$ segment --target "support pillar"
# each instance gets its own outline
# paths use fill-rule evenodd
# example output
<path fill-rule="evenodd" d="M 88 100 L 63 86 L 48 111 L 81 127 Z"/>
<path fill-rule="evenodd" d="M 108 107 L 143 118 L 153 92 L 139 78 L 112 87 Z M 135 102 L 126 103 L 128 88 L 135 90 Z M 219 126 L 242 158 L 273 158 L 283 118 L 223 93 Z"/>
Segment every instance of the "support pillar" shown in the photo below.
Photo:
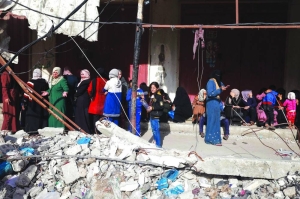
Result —
<path fill-rule="evenodd" d="M 149 84 L 154 81 L 157 81 L 164 90 L 169 95 L 172 100 L 174 99 L 176 90 L 179 84 L 179 58 L 180 44 L 179 46 L 180 38 L 180 30 L 176 29 L 169 28 L 159 29 L 155 30 L 150 28 L 149 31 L 149 49 L 150 56 L 148 78 Z M 150 23 L 155 24 L 171 24 L 176 25 L 180 24 L 180 2 L 171 0 L 162 0 L 158 1 L 151 1 L 150 8 Z"/>

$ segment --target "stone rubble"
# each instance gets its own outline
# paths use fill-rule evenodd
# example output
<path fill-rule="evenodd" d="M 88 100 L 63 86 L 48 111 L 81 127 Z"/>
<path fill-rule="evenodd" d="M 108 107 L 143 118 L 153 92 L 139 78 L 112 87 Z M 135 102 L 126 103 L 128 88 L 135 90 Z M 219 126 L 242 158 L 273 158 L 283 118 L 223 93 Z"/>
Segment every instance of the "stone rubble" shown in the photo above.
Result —
<path fill-rule="evenodd" d="M 12 164 L 13 172 L 5 176 L 0 183 L 0 198 L 47 199 L 57 198 L 64 199 L 105 199 L 113 198 L 120 199 L 153 199 L 178 198 L 182 199 L 203 198 L 221 198 L 225 199 L 233 198 L 237 199 L 248 198 L 300 198 L 300 173 L 289 174 L 282 178 L 275 180 L 244 178 L 232 176 L 217 176 L 204 174 L 197 168 L 192 167 L 200 160 L 195 155 L 191 155 L 187 152 L 159 149 L 135 136 L 129 139 L 107 134 L 97 135 L 85 135 L 79 132 L 73 131 L 64 134 L 58 130 L 53 133 L 48 130 L 42 135 L 29 136 L 24 134 L 20 142 L 20 137 L 14 140 L 10 139 L 0 145 L 0 150 L 3 157 L 9 154 L 7 160 Z M 180 171 L 173 181 L 168 178 L 166 188 L 159 191 L 157 182 L 172 168 Z M 22 154 L 21 149 L 27 148 L 35 149 L 32 157 Z M 82 138 L 90 138 L 89 142 L 78 144 L 78 140 Z M 183 187 L 184 193 L 171 192 L 179 187 Z M 167 191 L 173 194 L 167 196 Z M 20 156 L 24 158 L 15 158 Z"/>

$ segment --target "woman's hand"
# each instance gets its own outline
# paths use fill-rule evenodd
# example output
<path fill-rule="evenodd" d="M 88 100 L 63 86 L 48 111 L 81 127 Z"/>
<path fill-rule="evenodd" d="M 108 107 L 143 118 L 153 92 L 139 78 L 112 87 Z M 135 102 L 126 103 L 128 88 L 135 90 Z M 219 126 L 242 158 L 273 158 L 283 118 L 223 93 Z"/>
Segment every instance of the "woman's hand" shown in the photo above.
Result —
<path fill-rule="evenodd" d="M 246 109 L 246 110 L 250 108 L 250 106 L 247 106 L 243 108 Z"/>
<path fill-rule="evenodd" d="M 240 106 L 233 106 L 233 108 L 240 108 Z"/>
<path fill-rule="evenodd" d="M 63 97 L 67 97 L 68 92 L 67 94 L 67 92 L 63 92 L 62 95 Z"/>
<path fill-rule="evenodd" d="M 10 103 L 10 99 L 8 97 L 6 100 L 5 98 L 5 103 L 9 104 Z"/>
<path fill-rule="evenodd" d="M 42 91 L 41 97 L 42 96 L 46 96 L 50 94 L 46 91 Z"/>
<path fill-rule="evenodd" d="M 148 113 L 152 111 L 153 109 L 152 105 L 151 107 L 150 105 L 147 110 Z"/>

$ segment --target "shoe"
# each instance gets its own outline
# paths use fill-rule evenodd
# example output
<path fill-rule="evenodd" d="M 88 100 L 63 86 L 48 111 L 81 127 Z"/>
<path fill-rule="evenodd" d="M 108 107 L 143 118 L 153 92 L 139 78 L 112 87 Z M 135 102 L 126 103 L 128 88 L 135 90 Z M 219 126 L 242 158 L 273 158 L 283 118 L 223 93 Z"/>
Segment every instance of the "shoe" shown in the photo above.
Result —
<path fill-rule="evenodd" d="M 222 146 L 222 144 L 220 143 L 216 144 L 214 145 L 216 146 Z"/>
<path fill-rule="evenodd" d="M 203 132 L 200 133 L 201 138 L 205 138 L 203 137 L 205 136 Z"/>
<path fill-rule="evenodd" d="M 229 136 L 230 135 L 224 135 L 223 138 L 224 140 L 228 140 Z"/>

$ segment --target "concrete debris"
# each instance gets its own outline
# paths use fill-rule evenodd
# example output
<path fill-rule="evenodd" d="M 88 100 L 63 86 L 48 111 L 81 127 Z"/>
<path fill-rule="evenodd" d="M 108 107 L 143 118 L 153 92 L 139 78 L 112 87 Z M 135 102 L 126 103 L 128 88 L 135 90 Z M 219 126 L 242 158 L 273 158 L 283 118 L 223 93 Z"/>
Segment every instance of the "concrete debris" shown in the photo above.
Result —
<path fill-rule="evenodd" d="M 5 176 L 0 183 L 0 198 L 21 198 L 44 199 L 59 198 L 63 199 L 74 198 L 97 198 L 101 199 L 118 198 L 138 199 L 176 198 L 186 199 L 193 198 L 234 198 L 238 199 L 250 197 L 255 198 L 295 198 L 299 197 L 300 177 L 299 172 L 291 173 L 279 179 L 273 180 L 268 180 L 230 176 L 219 176 L 200 173 L 197 167 L 193 167 L 200 160 L 194 155 L 188 156 L 189 152 L 157 149 L 153 144 L 142 141 L 137 142 L 138 137 L 130 134 L 120 137 L 117 133 L 112 135 L 107 132 L 101 135 L 85 136 L 79 132 L 73 131 L 65 135 L 56 132 L 51 135 L 49 131 L 46 135 L 24 136 L 14 140 L 10 139 L 0 145 L 0 149 L 3 155 L 10 155 L 7 160 L 12 166 L 14 173 Z M 78 139 L 85 138 L 90 141 L 86 144 L 78 143 Z M 32 148 L 34 152 L 26 155 L 20 151 L 25 149 L 30 150 Z M 16 140 L 22 138 L 20 143 Z"/>

